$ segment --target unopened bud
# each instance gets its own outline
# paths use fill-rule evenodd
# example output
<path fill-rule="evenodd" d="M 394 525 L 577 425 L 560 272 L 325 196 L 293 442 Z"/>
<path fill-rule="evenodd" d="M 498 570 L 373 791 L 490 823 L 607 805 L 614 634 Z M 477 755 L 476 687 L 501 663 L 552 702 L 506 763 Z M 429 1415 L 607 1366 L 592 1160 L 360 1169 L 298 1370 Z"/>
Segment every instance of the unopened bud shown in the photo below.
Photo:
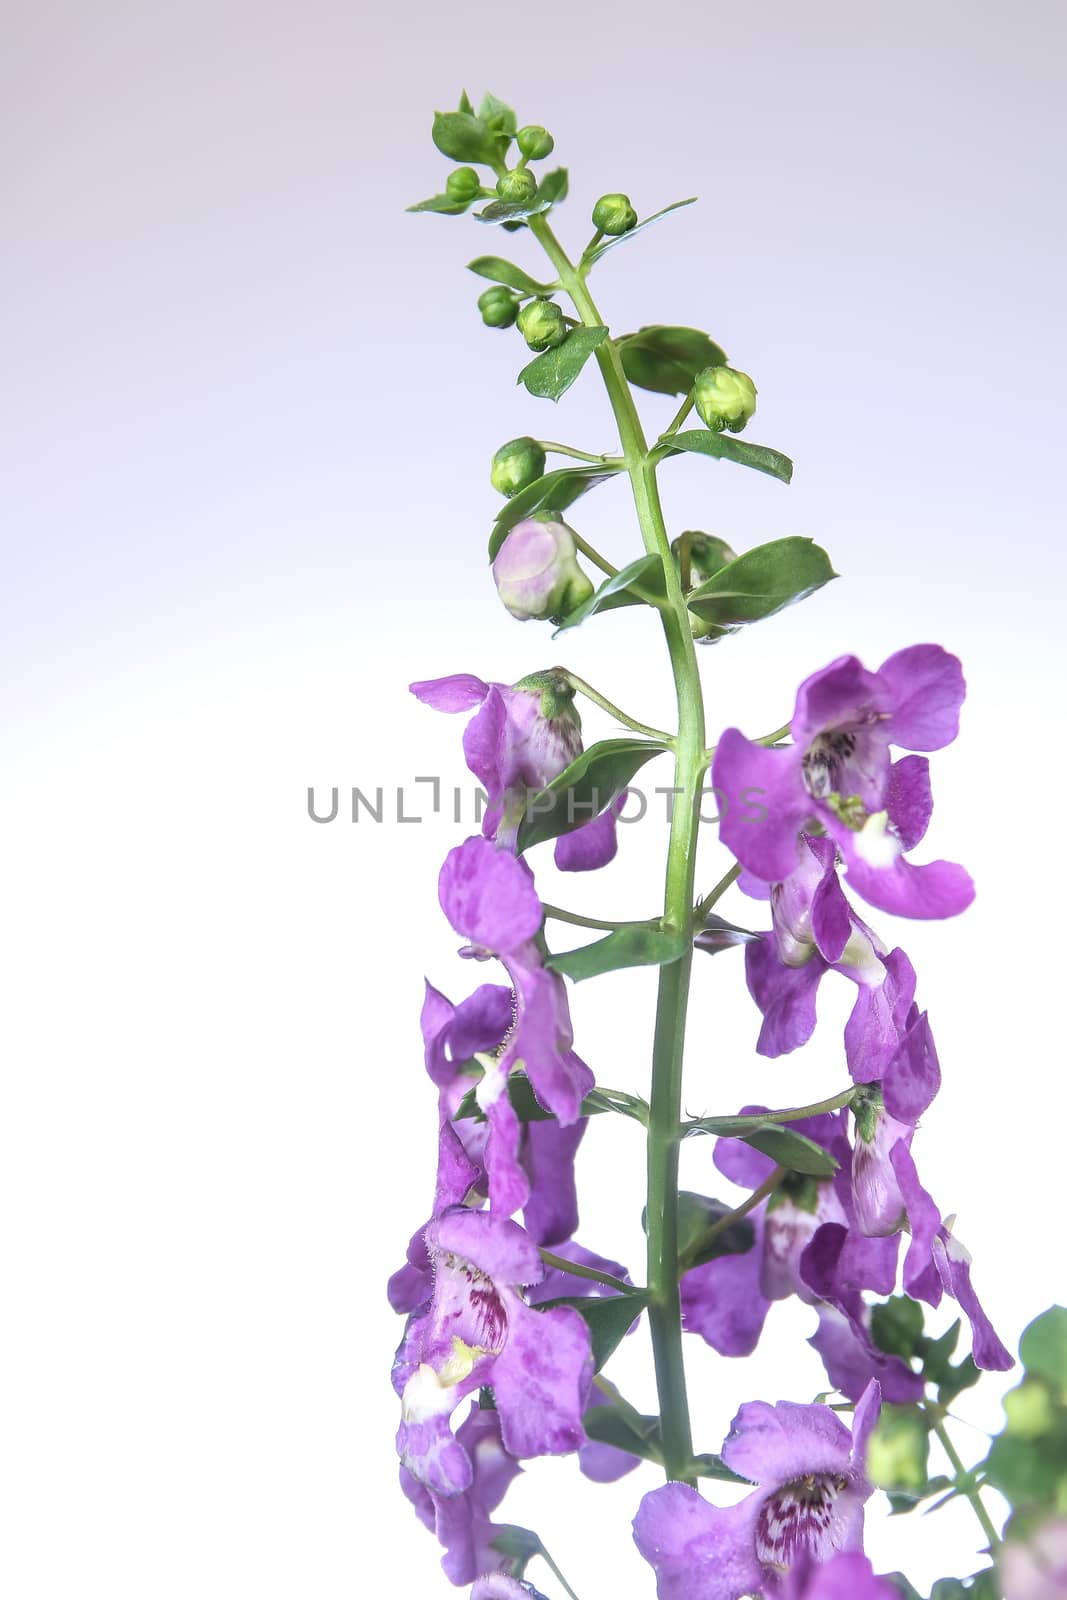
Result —
<path fill-rule="evenodd" d="M 494 488 L 505 496 L 511 497 L 542 476 L 545 466 L 545 452 L 537 442 L 529 437 L 519 437 L 501 446 L 494 454 L 491 467 L 491 481 Z"/>
<path fill-rule="evenodd" d="M 499 177 L 496 184 L 496 190 L 502 200 L 513 203 L 523 203 L 532 198 L 536 191 L 537 185 L 535 176 L 524 168 L 506 172 Z"/>
<path fill-rule="evenodd" d="M 748 375 L 724 365 L 707 367 L 698 374 L 695 383 L 695 404 L 699 415 L 709 429 L 716 432 L 727 430 L 740 433 L 756 410 L 756 388 Z"/>
<path fill-rule="evenodd" d="M 562 344 L 568 333 L 562 310 L 555 302 L 546 300 L 534 300 L 523 307 L 518 314 L 518 326 L 529 347 L 537 352 Z"/>
<path fill-rule="evenodd" d="M 494 285 L 480 295 L 477 303 L 484 323 L 489 327 L 506 328 L 515 323 L 518 315 L 519 300 L 513 291 L 501 285 Z"/>
<path fill-rule="evenodd" d="M 540 160 L 546 158 L 554 149 L 554 138 L 542 125 L 526 125 L 517 132 L 517 143 L 521 154 L 529 160 Z"/>
<path fill-rule="evenodd" d="M 637 224 L 637 214 L 631 204 L 628 196 L 620 193 L 612 193 L 601 196 L 595 204 L 592 213 L 593 226 L 600 232 L 610 236 L 621 235 L 631 230 Z"/>
<path fill-rule="evenodd" d="M 455 169 L 448 175 L 445 186 L 447 195 L 456 202 L 466 202 L 475 198 L 479 193 L 481 186 L 479 175 L 473 168 L 468 166 Z"/>
<path fill-rule="evenodd" d="M 508 533 L 493 563 L 493 574 L 500 597 L 506 609 L 518 620 L 543 620 L 568 614 L 593 594 L 593 584 L 578 566 L 576 546 L 572 532 L 563 522 L 530 517 L 520 522 Z"/>

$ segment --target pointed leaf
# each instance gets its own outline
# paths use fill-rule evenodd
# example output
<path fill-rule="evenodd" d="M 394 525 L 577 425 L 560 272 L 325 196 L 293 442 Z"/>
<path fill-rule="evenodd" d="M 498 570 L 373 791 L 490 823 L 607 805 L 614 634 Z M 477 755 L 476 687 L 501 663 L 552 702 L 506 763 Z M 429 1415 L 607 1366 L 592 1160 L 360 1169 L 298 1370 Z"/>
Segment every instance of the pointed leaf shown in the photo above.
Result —
<path fill-rule="evenodd" d="M 752 1225 L 747 1219 L 741 1218 L 722 1228 L 703 1244 L 704 1238 L 728 1216 L 733 1208 L 720 1200 L 687 1191 L 680 1191 L 678 1198 L 678 1230 L 679 1254 L 685 1261 L 687 1270 L 726 1255 L 746 1254 L 753 1246 L 755 1237 Z"/>
<path fill-rule="evenodd" d="M 511 224 L 522 223 L 529 217 L 543 213 L 565 197 L 568 189 L 568 177 L 566 169 L 561 168 L 547 174 L 539 184 L 533 195 L 527 201 L 511 202 L 500 200 L 491 201 L 475 218 L 481 222 Z"/>
<path fill-rule="evenodd" d="M 689 937 L 682 933 L 630 927 L 622 928 L 591 944 L 572 951 L 550 956 L 545 963 L 548 967 L 577 982 L 612 971 L 635 966 L 669 964 L 681 958 L 689 946 Z"/>
<path fill-rule="evenodd" d="M 501 283 L 523 294 L 544 295 L 549 292 L 549 286 L 535 280 L 521 268 L 500 257 L 488 255 L 479 257 L 468 264 L 468 269 L 476 274 L 493 282 Z"/>
<path fill-rule="evenodd" d="M 598 345 L 608 336 L 607 327 L 578 327 L 571 330 L 561 344 L 540 354 L 521 371 L 517 381 L 523 383 L 532 395 L 557 401 L 575 381 L 586 362 Z"/>
<path fill-rule="evenodd" d="M 589 598 L 563 619 L 553 636 L 578 625 L 597 612 L 634 604 L 649 603 L 665 598 L 666 587 L 662 563 L 658 556 L 649 554 L 636 560 L 605 581 Z"/>
<path fill-rule="evenodd" d="M 1067 1389 L 1067 1308 L 1055 1304 L 1031 1322 L 1024 1331 L 1020 1344 L 1020 1358 L 1027 1373 L 1042 1378 L 1056 1389 Z"/>
<path fill-rule="evenodd" d="M 793 463 L 786 455 L 774 449 L 744 441 L 729 433 L 717 433 L 702 428 L 672 435 L 653 448 L 654 459 L 664 459 L 677 453 L 694 453 L 731 461 L 764 472 L 786 483 L 790 483 L 793 472 Z"/>
<path fill-rule="evenodd" d="M 702 620 L 725 632 L 744 624 L 763 619 L 809 596 L 837 576 L 825 551 L 808 538 L 790 537 L 756 547 L 728 563 L 688 595 L 686 605 Z"/>
<path fill-rule="evenodd" d="M 779 1165 L 795 1172 L 821 1178 L 830 1177 L 837 1170 L 838 1162 L 827 1150 L 806 1136 L 786 1126 L 768 1123 L 757 1130 L 740 1136 L 744 1142 L 771 1158 Z"/>
<path fill-rule="evenodd" d="M 488 551 L 490 560 L 494 559 L 511 528 L 524 519 L 538 513 L 563 511 L 591 489 L 617 475 L 620 468 L 591 466 L 559 469 L 542 476 L 505 502 L 498 514 L 490 537 Z"/>
<path fill-rule="evenodd" d="M 457 201 L 446 194 L 440 194 L 406 208 L 409 213 L 421 213 L 425 212 L 455 215 L 462 214 L 468 210 L 473 201 Z"/>
<path fill-rule="evenodd" d="M 618 738 L 598 742 L 585 751 L 549 785 L 531 798 L 518 830 L 518 849 L 520 853 L 534 845 L 552 839 L 581 827 L 615 801 L 642 766 L 665 750 L 666 746 L 656 741 Z"/>
<path fill-rule="evenodd" d="M 475 162 L 493 167 L 502 157 L 507 148 L 507 136 L 491 131 L 482 120 L 465 111 L 435 113 L 432 131 L 433 142 L 443 154 L 460 163 Z"/>
<path fill-rule="evenodd" d="M 478 109 L 478 118 L 487 124 L 493 119 L 497 119 L 500 128 L 512 136 L 517 130 L 517 121 L 515 112 L 508 104 L 490 93 L 486 93 L 483 97 Z"/>
<path fill-rule="evenodd" d="M 616 341 L 627 378 L 633 384 L 651 391 L 671 395 L 685 395 L 693 385 L 696 376 L 704 367 L 727 364 L 726 353 L 702 331 L 682 326 L 655 325 L 641 328 L 635 333 L 619 337 Z"/>
<path fill-rule="evenodd" d="M 719 1455 L 708 1453 L 694 1455 L 692 1463 L 695 1475 L 714 1480 L 748 1485 L 749 1480 L 743 1478 L 728 1467 Z"/>
<path fill-rule="evenodd" d="M 764 935 L 740 927 L 729 922 L 713 913 L 709 913 L 704 917 L 702 930 L 695 940 L 695 948 L 714 954 L 736 946 L 759 941 Z"/>
<path fill-rule="evenodd" d="M 697 197 L 693 196 L 671 204 L 641 221 L 627 233 L 606 239 L 583 259 L 590 267 L 597 262 L 612 248 L 632 238 L 675 210 L 695 203 Z"/>
<path fill-rule="evenodd" d="M 611 1404 L 598 1404 L 586 1411 L 582 1420 L 588 1437 L 597 1442 L 604 1443 L 657 1464 L 662 1464 L 662 1448 L 659 1417 L 635 1413 L 625 1415 Z"/>

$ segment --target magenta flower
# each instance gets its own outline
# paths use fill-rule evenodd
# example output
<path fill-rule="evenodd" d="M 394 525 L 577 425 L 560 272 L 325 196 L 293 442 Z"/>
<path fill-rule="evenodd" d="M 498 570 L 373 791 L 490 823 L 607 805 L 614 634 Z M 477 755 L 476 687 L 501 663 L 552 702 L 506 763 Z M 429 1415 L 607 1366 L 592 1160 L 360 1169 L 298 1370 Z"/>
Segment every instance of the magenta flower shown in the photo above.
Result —
<path fill-rule="evenodd" d="M 470 942 L 465 954 L 479 958 L 498 957 L 509 975 L 516 1005 L 510 1030 L 493 1057 L 484 1056 L 485 1072 L 475 1092 L 489 1127 L 485 1153 L 492 1209 L 509 1216 L 527 1203 L 530 1183 L 519 1162 L 521 1129 L 506 1088 L 509 1072 L 521 1062 L 539 1101 L 566 1127 L 579 1121 L 582 1100 L 595 1084 L 592 1073 L 574 1052 L 564 980 L 544 967 L 536 939 L 542 925 L 542 910 L 527 863 L 497 849 L 487 840 L 473 837 L 449 852 L 439 877 L 439 901 L 454 930 Z"/>
<path fill-rule="evenodd" d="M 397 1451 L 411 1476 L 433 1494 L 447 1498 L 471 1490 L 475 1471 L 468 1451 L 451 1429 L 450 1418 L 458 1403 L 484 1385 L 492 1386 L 500 1421 L 501 1440 L 508 1454 L 517 1458 L 570 1452 L 586 1442 L 581 1420 L 593 1373 L 589 1336 L 584 1320 L 569 1306 L 537 1312 L 522 1298 L 521 1286 L 540 1282 L 544 1270 L 537 1247 L 516 1222 L 456 1205 L 431 1223 L 424 1234 L 433 1269 L 433 1296 L 428 1306 L 410 1319 L 394 1365 L 394 1384 L 403 1404 Z"/>
<path fill-rule="evenodd" d="M 793 746 L 774 749 L 753 743 L 732 727 L 721 736 L 713 766 L 713 784 L 720 797 L 721 837 L 741 863 L 765 883 L 784 883 L 797 867 L 799 833 L 816 821 L 837 843 L 845 858 L 849 883 L 869 903 L 896 914 L 922 918 L 946 917 L 962 911 L 974 897 L 971 879 L 962 867 L 941 861 L 915 867 L 904 854 L 923 838 L 932 808 L 927 761 L 913 756 L 891 763 L 890 746 L 931 752 L 954 740 L 965 688 L 959 661 L 937 645 L 918 645 L 894 654 L 873 674 L 852 656 L 840 658 L 806 680 L 799 689 L 791 727 Z"/>
<path fill-rule="evenodd" d="M 583 751 L 579 720 L 573 705 L 574 691 L 563 674 L 542 674 L 552 682 L 544 687 L 513 688 L 464 675 L 413 683 L 410 690 L 424 703 L 444 712 L 457 713 L 478 708 L 465 729 L 463 743 L 467 765 L 487 790 L 488 804 L 483 821 L 483 834 L 512 851 L 529 796 L 545 787 Z M 555 841 L 555 863 L 561 871 L 578 871 L 599 868 L 613 859 L 617 849 L 616 816 L 623 797 L 587 823 Z"/>
<path fill-rule="evenodd" d="M 401 1486 L 423 1524 L 435 1533 L 445 1551 L 441 1565 L 452 1584 L 465 1585 L 496 1568 L 505 1568 L 509 1559 L 492 1549 L 492 1541 L 501 1531 L 501 1525 L 493 1524 L 490 1514 L 499 1506 L 511 1482 L 523 1469 L 505 1449 L 501 1438 L 499 1413 L 472 1402 L 469 1414 L 456 1433 L 456 1442 L 471 1462 L 471 1485 L 460 1494 L 444 1497 L 429 1490 L 402 1466 L 400 1472 Z"/>
<path fill-rule="evenodd" d="M 640 1552 L 656 1571 L 658 1600 L 740 1600 L 744 1596 L 778 1592 L 778 1585 L 794 1568 L 827 1562 L 839 1551 L 858 1551 L 862 1546 L 863 1507 L 873 1488 L 865 1473 L 866 1446 L 881 1406 L 878 1384 L 871 1383 L 856 1406 L 852 1433 L 827 1406 L 755 1402 L 741 1406 L 721 1452 L 728 1467 L 759 1486 L 740 1503 L 724 1508 L 713 1506 L 687 1485 L 672 1482 L 645 1495 L 634 1521 L 634 1536 Z"/>

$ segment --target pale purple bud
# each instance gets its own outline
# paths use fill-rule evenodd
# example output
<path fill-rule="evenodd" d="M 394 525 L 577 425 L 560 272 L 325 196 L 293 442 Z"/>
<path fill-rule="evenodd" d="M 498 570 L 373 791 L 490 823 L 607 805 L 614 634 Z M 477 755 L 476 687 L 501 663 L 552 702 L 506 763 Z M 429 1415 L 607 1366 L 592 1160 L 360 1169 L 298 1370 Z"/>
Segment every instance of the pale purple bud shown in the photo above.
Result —
<path fill-rule="evenodd" d="M 573 532 L 562 522 L 529 518 L 517 523 L 504 540 L 493 564 L 493 575 L 504 607 L 518 620 L 542 620 L 565 615 L 584 602 L 593 592 L 593 585 L 578 565 Z"/>

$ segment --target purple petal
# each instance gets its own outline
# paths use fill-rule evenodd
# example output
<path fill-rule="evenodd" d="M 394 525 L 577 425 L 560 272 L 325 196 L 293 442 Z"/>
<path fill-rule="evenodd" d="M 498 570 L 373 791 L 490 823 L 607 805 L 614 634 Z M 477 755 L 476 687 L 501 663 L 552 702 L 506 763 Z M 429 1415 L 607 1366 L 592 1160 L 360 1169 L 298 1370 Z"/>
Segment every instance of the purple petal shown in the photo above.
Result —
<path fill-rule="evenodd" d="M 456 1439 L 471 1459 L 473 1472 L 471 1488 L 463 1495 L 430 1502 L 435 1510 L 434 1526 L 439 1540 L 446 1550 L 441 1566 L 452 1583 L 458 1585 L 471 1583 L 481 1573 L 488 1573 L 494 1565 L 502 1565 L 508 1559 L 492 1549 L 491 1541 L 501 1529 L 490 1521 L 490 1513 L 498 1507 L 511 1483 L 521 1473 L 521 1467 L 505 1450 L 501 1439 L 499 1414 L 493 1409 L 483 1409 L 474 1403 L 467 1418 L 456 1433 Z"/>
<path fill-rule="evenodd" d="M 517 1223 L 488 1213 L 456 1208 L 435 1221 L 426 1232 L 431 1250 L 452 1254 L 474 1267 L 498 1287 L 515 1287 L 539 1282 L 544 1270 L 537 1246 Z M 477 1339 L 466 1343 L 478 1344 Z"/>
<path fill-rule="evenodd" d="M 524 1208 L 524 1223 L 527 1231 L 538 1244 L 548 1247 L 569 1239 L 578 1227 L 578 1209 L 574 1168 L 576 1152 L 586 1130 L 588 1119 L 584 1118 L 566 1128 L 555 1120 L 537 1120 L 526 1124 L 522 1161 L 529 1179 L 530 1194 Z"/>
<path fill-rule="evenodd" d="M 892 699 L 891 739 L 894 744 L 909 750 L 930 751 L 941 749 L 955 738 L 958 732 L 960 708 L 966 693 L 960 660 L 937 645 L 926 644 L 909 647 L 894 654 L 880 668 L 879 675 L 889 686 Z"/>
<path fill-rule="evenodd" d="M 791 729 L 795 744 L 803 751 L 819 733 L 839 727 L 868 722 L 888 708 L 886 686 L 877 675 L 868 671 L 855 656 L 842 656 L 809 678 L 799 687 Z"/>
<path fill-rule="evenodd" d="M 801 749 L 770 749 L 750 742 L 736 728 L 724 731 L 713 762 L 712 783 L 719 800 L 721 839 L 741 864 L 765 882 L 776 883 L 788 878 L 797 866 L 797 833 L 815 809 L 802 781 Z"/>
<path fill-rule="evenodd" d="M 824 1405 L 806 1405 L 783 1401 L 773 1405 L 759 1400 L 741 1405 L 722 1448 L 722 1458 L 730 1468 L 751 1481 L 771 1488 L 814 1473 L 838 1474 L 848 1470 L 853 1437 L 834 1412 Z"/>
<path fill-rule="evenodd" d="M 571 1049 L 572 1033 L 565 984 L 560 976 L 539 966 L 540 955 L 532 946 L 507 964 L 520 1003 L 514 1033 L 509 1045 L 509 1059 L 523 1061 L 538 1100 L 566 1126 L 579 1118 L 582 1101 L 596 1083 L 591 1070 Z"/>
<path fill-rule="evenodd" d="M 773 937 L 765 936 L 745 945 L 745 970 L 749 991 L 764 1017 L 756 1047 L 759 1054 L 772 1059 L 791 1052 L 809 1040 L 815 1028 L 817 1016 L 816 997 L 819 983 L 828 966 L 816 952 L 803 967 L 787 967 L 779 959 Z"/>
<path fill-rule="evenodd" d="M 448 1036 L 448 1041 L 453 1061 L 458 1064 L 465 1062 L 479 1052 L 491 1052 L 500 1045 L 511 1025 L 513 998 L 510 986 L 486 984 L 481 986 L 455 1008 Z"/>
<path fill-rule="evenodd" d="M 480 837 L 472 837 L 448 853 L 439 878 L 439 901 L 454 930 L 477 946 L 501 954 L 516 950 L 535 936 L 541 926 L 542 912 L 529 868 Z"/>
<path fill-rule="evenodd" d="M 579 1447 L 578 1454 L 579 1468 L 585 1477 L 595 1483 L 609 1483 L 616 1482 L 640 1465 L 640 1458 L 615 1446 L 601 1442 L 591 1441 Z"/>
<path fill-rule="evenodd" d="M 820 954 L 830 964 L 836 963 L 843 955 L 853 932 L 853 915 L 836 874 L 836 850 L 832 840 L 824 838 L 817 841 L 809 841 L 809 848 L 819 847 L 818 853 L 824 864 L 823 875 L 813 895 L 811 913 L 813 935 Z"/>
<path fill-rule="evenodd" d="M 503 1573 L 490 1573 L 478 1578 L 471 1590 L 470 1600 L 545 1600 L 545 1597 L 528 1582 Z"/>
<path fill-rule="evenodd" d="M 928 1192 L 921 1186 L 914 1161 L 908 1148 L 903 1142 L 898 1142 L 892 1149 L 890 1156 L 907 1209 L 909 1224 L 912 1236 L 904 1264 L 903 1282 L 906 1293 L 936 1306 L 940 1301 L 940 1287 L 931 1284 L 929 1271 L 932 1261 L 933 1244 L 941 1224 L 940 1212 Z"/>
<path fill-rule="evenodd" d="M 941 1076 L 938 1058 L 926 1011 L 913 1017 L 897 1050 L 882 1074 L 883 1097 L 886 1109 L 892 1117 L 903 1123 L 914 1125 L 929 1106 L 940 1088 Z"/>
<path fill-rule="evenodd" d="M 559 1268 L 546 1266 L 544 1280 L 529 1289 L 526 1296 L 528 1303 L 535 1306 L 562 1296 L 615 1297 L 619 1291 L 591 1279 L 568 1273 Z M 572 1239 L 555 1245 L 552 1253 L 570 1262 L 592 1268 L 612 1276 L 625 1283 L 632 1283 L 629 1272 L 622 1264 L 587 1249 Z"/>
<path fill-rule="evenodd" d="M 526 1206 L 530 1192 L 528 1177 L 520 1162 L 519 1153 L 523 1129 L 508 1094 L 506 1069 L 498 1069 L 486 1074 L 477 1087 L 478 1102 L 485 1115 L 488 1128 L 484 1156 L 489 1182 L 489 1197 L 492 1212 L 501 1217 L 510 1217 Z"/>
<path fill-rule="evenodd" d="M 934 1258 L 945 1289 L 958 1303 L 968 1318 L 972 1335 L 972 1354 L 976 1365 L 983 1370 L 1005 1371 L 1014 1366 L 1014 1360 L 995 1332 L 978 1299 L 971 1282 L 970 1257 L 965 1248 L 945 1229 L 934 1243 Z"/>
<path fill-rule="evenodd" d="M 782 1590 L 776 1592 L 782 1600 L 899 1600 L 900 1591 L 888 1580 L 874 1575 L 870 1561 L 858 1551 L 839 1551 L 827 1562 L 810 1565 L 790 1573 Z"/>
<path fill-rule="evenodd" d="M 589 1331 L 581 1316 L 572 1307 L 557 1307 L 540 1313 L 518 1301 L 510 1309 L 508 1340 L 493 1366 L 492 1384 L 501 1419 L 502 1436 L 509 1453 L 520 1458 L 573 1451 L 586 1441 L 581 1419 L 593 1375 Z"/>
<path fill-rule="evenodd" d="M 924 837 L 932 814 L 933 805 L 929 774 L 929 761 L 924 757 L 910 754 L 890 766 L 886 803 L 889 819 L 905 850 L 910 850 Z"/>
<path fill-rule="evenodd" d="M 464 755 L 469 768 L 485 787 L 491 800 L 497 804 L 505 788 L 504 766 L 507 723 L 507 709 L 500 688 L 495 685 L 490 688 L 480 709 L 464 729 L 463 742 Z"/>
<path fill-rule="evenodd" d="M 865 1477 L 866 1458 L 869 1439 L 878 1423 L 882 1401 L 881 1391 L 878 1382 L 872 1379 L 857 1403 L 852 1422 L 853 1456 L 854 1467 Z"/>
<path fill-rule="evenodd" d="M 831 1384 L 848 1398 L 857 1401 L 871 1379 L 877 1379 L 886 1401 L 901 1404 L 917 1401 L 923 1397 L 925 1385 L 921 1375 L 912 1371 L 899 1357 L 887 1355 L 874 1346 L 868 1335 L 863 1334 L 845 1314 L 832 1305 L 822 1305 L 818 1308 L 819 1328 L 808 1341 L 821 1357 Z"/>
<path fill-rule="evenodd" d="M 454 1069 L 446 1054 L 445 1045 L 447 1031 L 451 1025 L 455 1010 L 451 1002 L 425 979 L 425 993 L 420 1018 L 420 1023 L 424 1044 L 424 1056 L 427 1073 L 433 1082 L 441 1087 L 450 1083 L 454 1075 Z"/>
<path fill-rule="evenodd" d="M 887 832 L 872 848 L 860 843 L 865 836 L 842 827 L 833 829 L 846 858 L 848 882 L 868 903 L 892 914 L 917 919 L 941 919 L 960 914 L 974 899 L 974 881 L 961 865 L 942 860 L 920 865 L 911 864 L 899 851 L 899 843 Z"/>
<path fill-rule="evenodd" d="M 731 1600 L 760 1591 L 764 1578 L 755 1557 L 755 1524 L 762 1496 L 750 1495 L 737 1504 L 723 1509 L 710 1505 L 690 1486 L 671 1482 L 644 1495 L 633 1523 L 635 1544 L 656 1572 L 658 1600 Z"/>
<path fill-rule="evenodd" d="M 473 675 L 460 674 L 438 679 L 420 681 L 410 685 L 410 690 L 421 702 L 443 712 L 456 713 L 469 709 L 481 703 L 489 692 L 489 686 Z"/>
<path fill-rule="evenodd" d="M 625 791 L 614 803 L 589 822 L 574 831 L 557 838 L 554 850 L 555 865 L 561 871 L 569 872 L 595 870 L 609 863 L 617 854 L 617 837 L 616 818 L 625 802 Z"/>
<path fill-rule="evenodd" d="M 760 1283 L 764 1243 L 764 1204 L 748 1215 L 755 1232 L 754 1247 L 743 1254 L 722 1256 L 690 1270 L 681 1278 L 680 1291 L 684 1330 L 698 1335 L 721 1355 L 734 1357 L 750 1355 L 758 1344 L 770 1303 L 760 1290 Z"/>
<path fill-rule="evenodd" d="M 396 1447 L 402 1465 L 414 1478 L 435 1495 L 446 1497 L 461 1494 L 471 1486 L 472 1472 L 470 1459 L 451 1433 L 448 1414 L 439 1414 L 401 1423 L 396 1438 Z M 455 1404 L 462 1398 L 462 1393 L 456 1392 Z"/>

